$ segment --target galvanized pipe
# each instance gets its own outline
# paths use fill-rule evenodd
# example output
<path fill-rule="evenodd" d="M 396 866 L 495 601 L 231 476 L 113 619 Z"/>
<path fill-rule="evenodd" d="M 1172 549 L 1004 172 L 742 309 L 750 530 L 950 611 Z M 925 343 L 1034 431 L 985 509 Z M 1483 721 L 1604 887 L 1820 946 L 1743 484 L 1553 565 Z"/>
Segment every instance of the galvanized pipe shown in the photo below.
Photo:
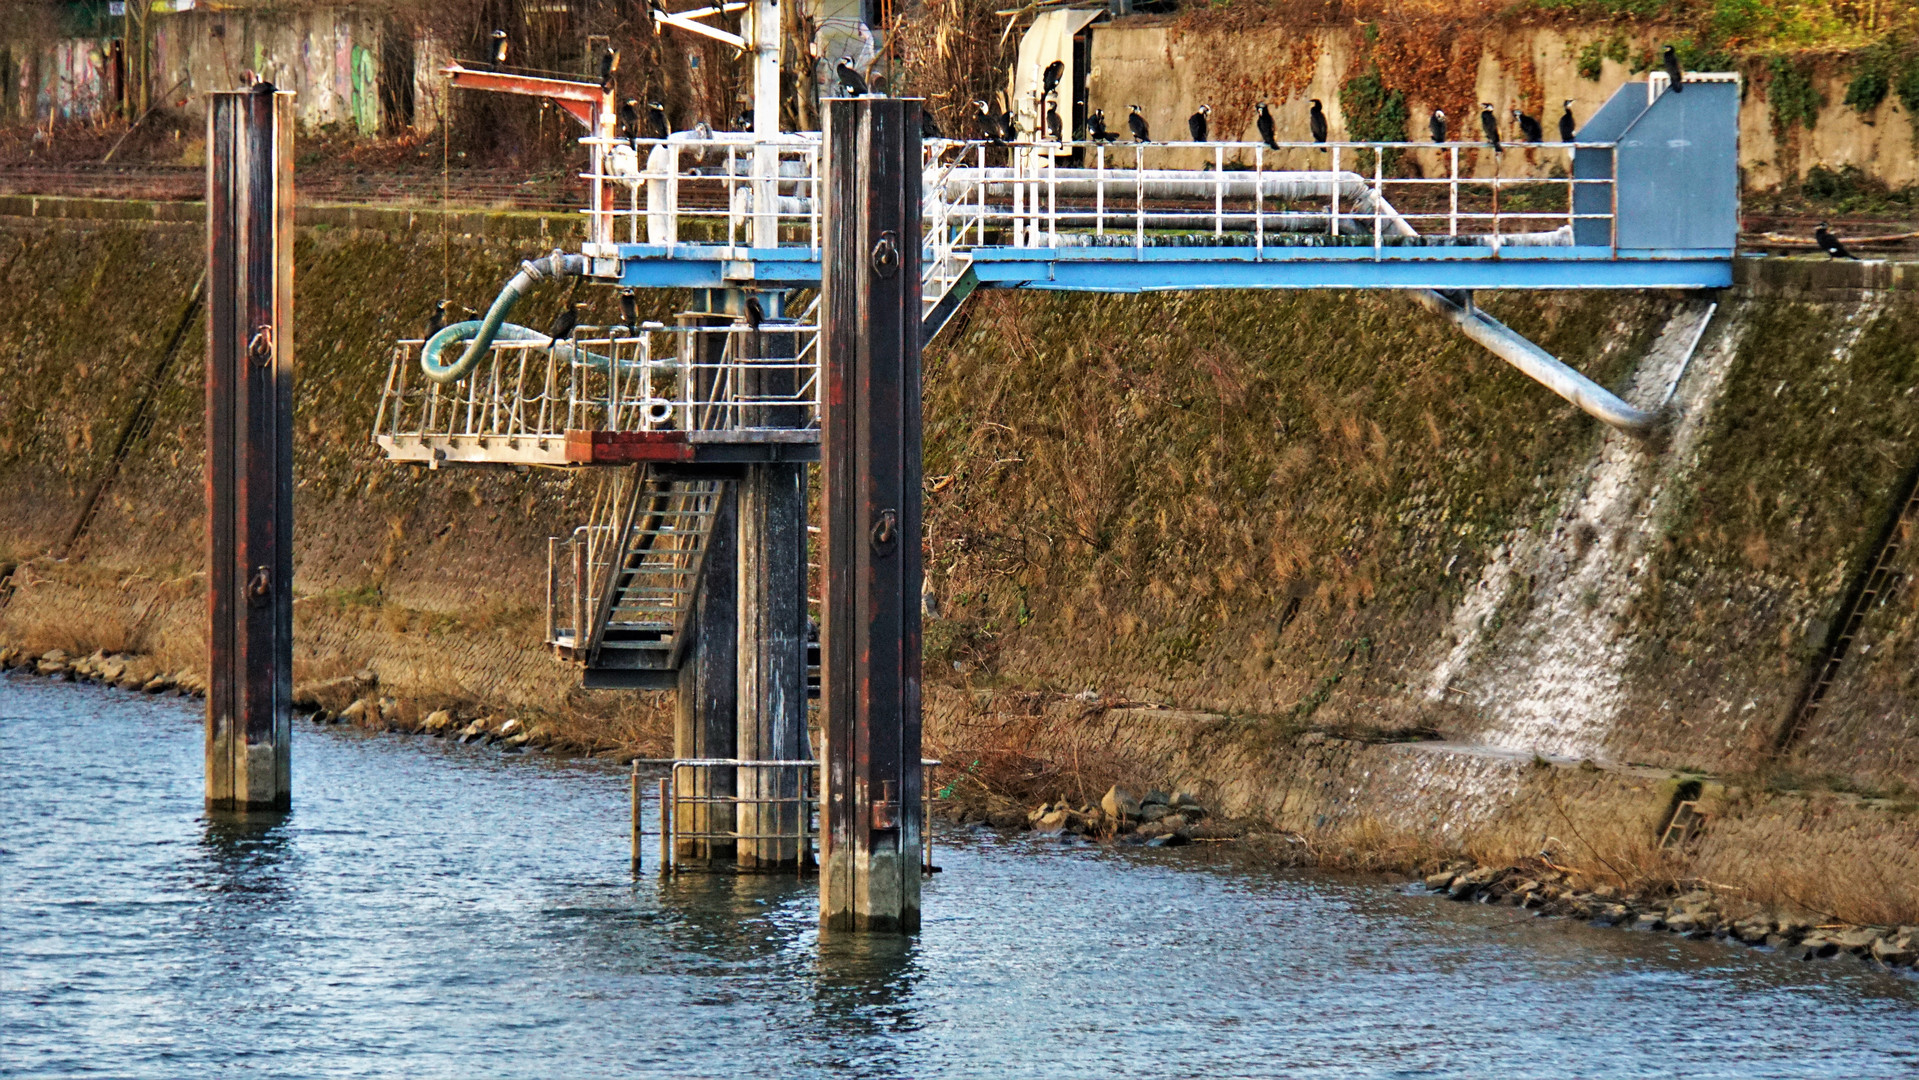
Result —
<path fill-rule="evenodd" d="M 1413 295 L 1424 306 L 1450 320 L 1467 335 L 1504 360 L 1596 419 L 1627 433 L 1641 438 L 1652 435 L 1665 421 L 1665 413 L 1635 408 L 1473 305 L 1469 293 L 1448 294 L 1433 290 L 1418 290 Z"/>

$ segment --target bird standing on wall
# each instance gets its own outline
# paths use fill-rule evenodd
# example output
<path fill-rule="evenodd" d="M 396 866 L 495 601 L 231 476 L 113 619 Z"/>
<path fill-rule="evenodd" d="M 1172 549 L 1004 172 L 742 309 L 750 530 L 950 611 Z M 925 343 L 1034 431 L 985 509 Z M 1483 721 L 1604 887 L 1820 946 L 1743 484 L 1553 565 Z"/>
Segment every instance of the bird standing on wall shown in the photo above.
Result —
<path fill-rule="evenodd" d="M 1540 121 L 1515 107 L 1511 110 L 1520 132 L 1522 141 L 1536 143 L 1542 140 L 1543 132 Z"/>
<path fill-rule="evenodd" d="M 1317 143 L 1325 143 L 1328 133 L 1328 126 L 1322 103 L 1319 99 L 1310 99 L 1309 126 L 1313 140 Z"/>
<path fill-rule="evenodd" d="M 1256 103 L 1255 109 L 1256 114 L 1255 127 L 1265 146 L 1270 149 L 1279 149 L 1276 139 L 1276 129 L 1274 120 L 1266 103 L 1262 102 Z"/>
<path fill-rule="evenodd" d="M 424 335 L 424 339 L 430 339 L 445 327 L 445 317 L 450 302 L 445 299 L 440 299 L 434 306 L 430 314 Z"/>
<path fill-rule="evenodd" d="M 1211 111 L 1210 105 L 1204 104 L 1188 118 L 1189 133 L 1193 142 L 1203 143 L 1208 141 L 1208 118 Z"/>
<path fill-rule="evenodd" d="M 620 53 L 608 46 L 602 54 L 600 62 L 600 82 L 603 89 L 611 90 L 614 83 L 614 76 L 618 69 L 620 60 Z"/>
<path fill-rule="evenodd" d="M 1129 106 L 1128 126 L 1136 142 L 1145 143 L 1150 141 L 1150 134 L 1148 124 L 1139 105 L 1135 104 Z"/>
<path fill-rule="evenodd" d="M 1568 99 L 1563 102 L 1563 111 L 1558 123 L 1560 141 L 1569 143 L 1575 141 L 1576 131 L 1576 123 L 1572 111 L 1573 100 Z"/>
<path fill-rule="evenodd" d="M 628 98 L 619 106 L 616 133 L 619 139 L 631 141 L 639 138 L 641 122 L 637 99 Z"/>
<path fill-rule="evenodd" d="M 1668 44 L 1663 47 L 1662 62 L 1664 70 L 1670 81 L 1670 89 L 1676 93 L 1683 89 L 1683 83 L 1684 73 L 1675 49 L 1672 45 Z"/>
<path fill-rule="evenodd" d="M 853 56 L 845 55 L 840 60 L 835 68 L 842 96 L 856 97 L 868 94 L 869 89 L 865 80 L 852 65 Z"/>
<path fill-rule="evenodd" d="M 629 329 L 637 327 L 640 321 L 638 309 L 636 289 L 624 288 L 619 291 L 619 303 L 621 312 L 622 324 Z"/>
<path fill-rule="evenodd" d="M 660 102 L 654 101 L 648 103 L 648 138 L 659 140 L 667 140 L 670 135 L 670 125 L 663 106 Z"/>
<path fill-rule="evenodd" d="M 1838 238 L 1829 231 L 1827 222 L 1822 221 L 1817 226 L 1813 235 L 1818 246 L 1833 259 L 1856 259 L 1856 257 L 1845 248 Z"/>
<path fill-rule="evenodd" d="M 1486 102 L 1481 105 L 1480 120 L 1483 134 L 1495 153 L 1500 152 L 1501 148 L 1499 137 L 1499 124 L 1491 102 Z"/>
<path fill-rule="evenodd" d="M 1447 139 L 1447 122 L 1445 113 L 1439 109 L 1435 109 L 1429 118 L 1429 133 L 1432 141 L 1436 143 L 1444 143 Z"/>

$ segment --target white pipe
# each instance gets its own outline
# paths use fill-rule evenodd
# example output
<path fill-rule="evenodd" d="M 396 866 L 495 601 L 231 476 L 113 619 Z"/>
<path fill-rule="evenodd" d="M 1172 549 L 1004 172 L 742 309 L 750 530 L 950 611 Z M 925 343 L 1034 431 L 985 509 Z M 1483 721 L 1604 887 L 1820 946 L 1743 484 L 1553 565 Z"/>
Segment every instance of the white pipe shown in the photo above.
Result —
<path fill-rule="evenodd" d="M 1422 305 L 1454 322 L 1466 335 L 1586 413 L 1626 433 L 1642 438 L 1652 435 L 1665 421 L 1664 412 L 1643 410 L 1629 404 L 1471 304 L 1469 293 L 1463 304 L 1436 290 L 1417 290 L 1413 295 Z"/>

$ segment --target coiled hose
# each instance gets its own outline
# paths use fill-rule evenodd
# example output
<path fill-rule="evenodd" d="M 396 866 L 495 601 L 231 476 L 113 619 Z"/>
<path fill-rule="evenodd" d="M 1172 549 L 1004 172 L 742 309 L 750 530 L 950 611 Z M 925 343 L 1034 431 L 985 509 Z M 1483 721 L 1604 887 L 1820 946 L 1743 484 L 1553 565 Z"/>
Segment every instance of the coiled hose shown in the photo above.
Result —
<path fill-rule="evenodd" d="M 482 320 L 460 322 L 445 327 L 427 340 L 422 350 L 421 365 L 426 379 L 443 384 L 459 381 L 471 373 L 501 335 L 510 341 L 540 340 L 548 336 L 530 328 L 504 322 L 506 317 L 520 297 L 538 281 L 547 278 L 577 277 L 587 273 L 588 263 L 585 256 L 567 254 L 556 249 L 547 257 L 523 261 L 519 270 L 502 289 Z M 450 365 L 441 364 L 443 350 L 458 342 L 468 343 L 466 349 L 457 361 Z M 555 355 L 571 360 L 572 345 L 555 343 Z M 604 363 L 606 358 L 594 357 Z"/>

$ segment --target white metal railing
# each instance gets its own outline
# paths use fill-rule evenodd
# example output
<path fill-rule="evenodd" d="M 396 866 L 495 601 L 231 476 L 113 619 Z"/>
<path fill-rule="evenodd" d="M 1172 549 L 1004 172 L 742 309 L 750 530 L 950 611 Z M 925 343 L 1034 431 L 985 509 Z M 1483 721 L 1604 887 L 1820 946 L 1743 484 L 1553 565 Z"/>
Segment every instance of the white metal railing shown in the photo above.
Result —
<path fill-rule="evenodd" d="M 645 324 L 638 328 L 579 328 L 570 339 L 570 348 L 550 348 L 542 341 L 497 341 L 464 380 L 443 384 L 426 379 L 420 368 L 420 339 L 402 340 L 394 348 L 376 416 L 374 438 L 391 460 L 474 461 L 563 464 L 567 432 L 686 432 L 692 441 L 785 441 L 796 431 L 817 430 L 819 410 L 818 327 L 810 324 L 764 322 L 760 327 Z M 722 335 L 724 346 L 704 355 L 697 346 L 708 335 Z"/>
<path fill-rule="evenodd" d="M 1383 249 L 1405 245 L 1493 247 L 1570 244 L 1575 223 L 1592 220 L 1611 246 L 1615 176 L 1573 178 L 1574 150 L 1612 151 L 1612 143 L 1510 143 L 1497 154 L 1485 143 L 1048 142 L 999 144 L 929 140 L 924 146 L 925 261 L 945 261 L 974 247 L 1173 246 L 1330 246 Z M 747 133 L 686 133 L 663 140 L 589 138 L 595 242 L 645 243 L 672 249 L 684 244 L 820 250 L 822 146 L 817 133 L 789 133 L 770 140 Z M 1576 191 L 1600 192 L 1579 202 L 1594 209 L 1574 211 Z"/>
<path fill-rule="evenodd" d="M 613 631 L 652 631 L 651 640 L 622 640 L 621 647 L 662 652 L 653 666 L 664 666 L 680 643 L 674 639 L 688 616 L 720 492 L 718 481 L 657 481 L 636 475 L 617 484 L 604 484 L 594 503 L 590 523 L 576 528 L 566 539 L 548 538 L 548 640 L 570 658 L 583 659 Z"/>

